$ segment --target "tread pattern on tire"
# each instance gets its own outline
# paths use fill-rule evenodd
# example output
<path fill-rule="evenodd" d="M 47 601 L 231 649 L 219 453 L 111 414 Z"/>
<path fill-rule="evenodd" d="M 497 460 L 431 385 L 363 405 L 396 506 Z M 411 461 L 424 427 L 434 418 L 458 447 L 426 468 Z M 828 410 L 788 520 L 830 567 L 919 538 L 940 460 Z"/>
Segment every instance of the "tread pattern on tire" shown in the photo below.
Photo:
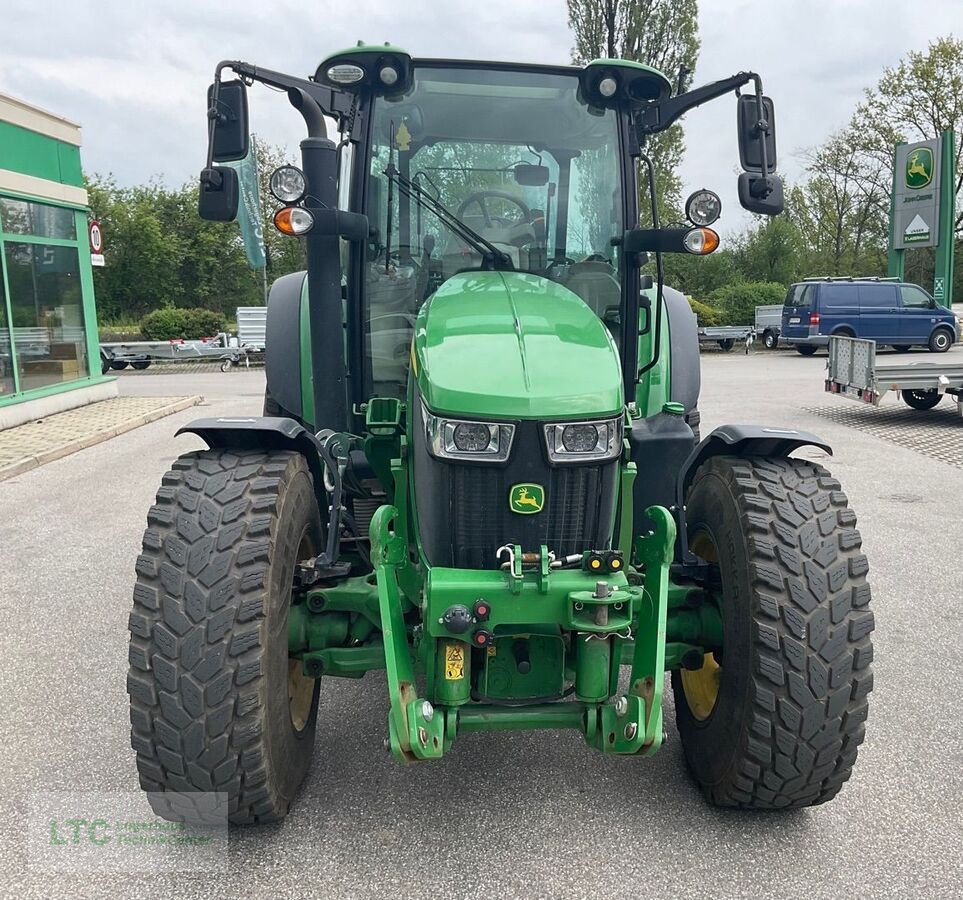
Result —
<path fill-rule="evenodd" d="M 749 552 L 749 577 L 753 598 L 752 629 L 753 656 L 751 721 L 745 723 L 734 772 L 729 782 L 703 788 L 711 801 L 720 805 L 763 808 L 803 807 L 831 800 L 850 776 L 865 731 L 872 674 L 874 616 L 869 607 L 868 566 L 856 520 L 838 481 L 821 465 L 798 459 L 714 458 L 703 464 L 708 473 L 726 480 L 736 500 Z"/>
<path fill-rule="evenodd" d="M 142 788 L 149 793 L 154 810 L 173 819 L 184 816 L 183 797 L 171 797 L 163 792 L 225 792 L 230 798 L 228 812 L 232 823 L 267 821 L 283 815 L 266 772 L 263 741 L 262 639 L 268 571 L 281 481 L 295 452 L 200 451 L 181 456 L 164 476 L 147 519 L 129 623 L 130 638 L 127 688 L 130 696 L 131 738 Z"/>

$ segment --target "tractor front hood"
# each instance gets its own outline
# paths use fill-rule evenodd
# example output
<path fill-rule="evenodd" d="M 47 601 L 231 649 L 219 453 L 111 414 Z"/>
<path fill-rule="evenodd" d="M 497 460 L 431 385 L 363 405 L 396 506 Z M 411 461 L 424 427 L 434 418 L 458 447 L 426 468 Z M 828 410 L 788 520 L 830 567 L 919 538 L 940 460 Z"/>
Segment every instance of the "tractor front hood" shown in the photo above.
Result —
<path fill-rule="evenodd" d="M 579 297 L 561 285 L 539 276 L 518 272 L 474 271 L 457 274 L 443 284 L 421 311 L 417 319 L 412 366 L 424 401 L 432 411 L 463 417 L 552 420 L 620 415 L 624 402 L 620 363 L 616 346 L 604 324 Z"/>

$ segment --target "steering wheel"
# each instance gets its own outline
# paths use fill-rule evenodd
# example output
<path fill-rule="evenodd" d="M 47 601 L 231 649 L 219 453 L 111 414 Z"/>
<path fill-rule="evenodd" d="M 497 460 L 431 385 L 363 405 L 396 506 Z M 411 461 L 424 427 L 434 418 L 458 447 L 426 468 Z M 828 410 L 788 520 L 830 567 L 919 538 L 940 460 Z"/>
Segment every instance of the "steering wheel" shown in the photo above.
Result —
<path fill-rule="evenodd" d="M 509 192 L 497 190 L 481 190 L 473 193 L 464 200 L 457 209 L 456 215 L 460 220 L 468 207 L 476 203 L 482 212 L 485 227 L 492 227 L 492 220 L 484 200 L 491 198 L 507 200 L 519 208 L 524 216 L 515 224 L 520 224 L 527 221 L 531 222 L 532 216 L 530 208 L 521 200 Z"/>

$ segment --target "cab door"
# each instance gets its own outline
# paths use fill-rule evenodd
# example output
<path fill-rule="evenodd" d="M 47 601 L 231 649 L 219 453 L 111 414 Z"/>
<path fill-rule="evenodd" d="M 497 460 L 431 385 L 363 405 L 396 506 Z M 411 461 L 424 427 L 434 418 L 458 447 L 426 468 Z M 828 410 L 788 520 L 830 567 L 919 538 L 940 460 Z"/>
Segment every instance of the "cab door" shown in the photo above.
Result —
<path fill-rule="evenodd" d="M 935 318 L 934 311 L 936 307 L 935 302 L 928 293 L 918 286 L 906 284 L 899 286 L 900 303 L 899 328 L 902 343 L 907 345 L 916 344 L 924 344 L 928 342 Z"/>

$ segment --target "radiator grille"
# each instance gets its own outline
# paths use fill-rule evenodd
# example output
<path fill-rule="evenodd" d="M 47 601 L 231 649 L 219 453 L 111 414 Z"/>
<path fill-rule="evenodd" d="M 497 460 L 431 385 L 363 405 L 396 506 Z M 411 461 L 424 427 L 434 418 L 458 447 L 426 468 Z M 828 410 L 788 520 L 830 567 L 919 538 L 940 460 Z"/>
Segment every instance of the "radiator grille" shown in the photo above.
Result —
<path fill-rule="evenodd" d="M 600 523 L 602 499 L 602 469 L 598 467 L 546 468 L 542 479 L 512 477 L 511 468 L 451 466 L 449 470 L 449 483 L 452 565 L 465 568 L 493 568 L 496 564 L 495 550 L 504 543 L 518 543 L 527 551 L 537 551 L 542 543 L 559 556 L 601 547 L 605 540 L 609 522 Z M 546 487 L 544 509 L 536 515 L 519 515 L 511 512 L 508 504 L 511 486 L 521 481 L 536 481 Z"/>

